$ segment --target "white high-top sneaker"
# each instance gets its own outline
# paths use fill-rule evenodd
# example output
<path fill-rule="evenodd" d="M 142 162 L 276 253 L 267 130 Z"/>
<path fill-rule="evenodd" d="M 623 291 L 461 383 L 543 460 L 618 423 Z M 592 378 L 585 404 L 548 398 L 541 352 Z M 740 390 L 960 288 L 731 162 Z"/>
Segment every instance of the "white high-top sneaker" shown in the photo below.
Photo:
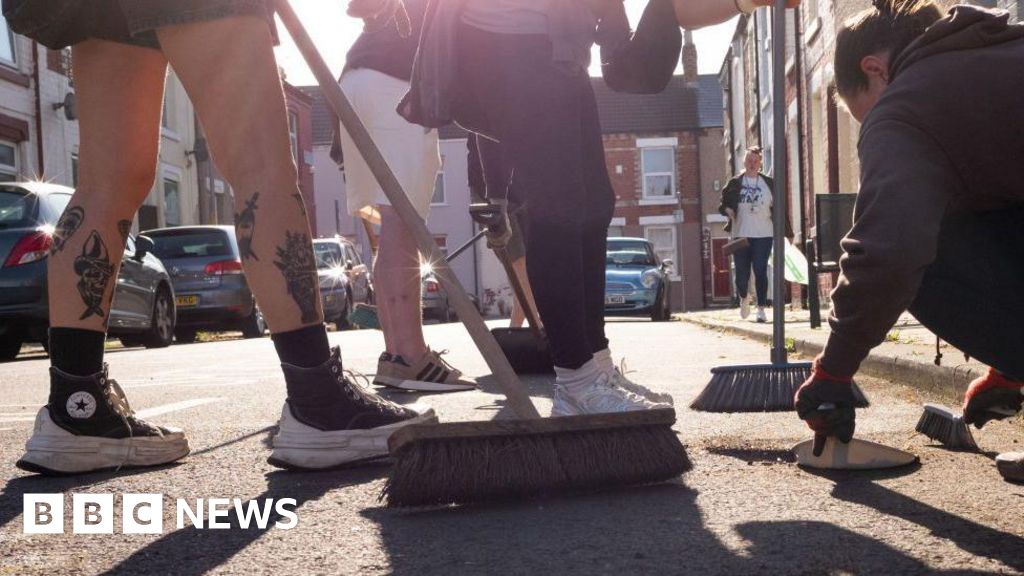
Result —
<path fill-rule="evenodd" d="M 598 372 L 594 378 L 588 382 L 568 384 L 556 383 L 553 396 L 552 417 L 605 413 L 614 413 L 665 408 L 671 408 L 670 404 L 649 401 L 641 396 L 613 384 L 611 376 L 604 372 Z"/>

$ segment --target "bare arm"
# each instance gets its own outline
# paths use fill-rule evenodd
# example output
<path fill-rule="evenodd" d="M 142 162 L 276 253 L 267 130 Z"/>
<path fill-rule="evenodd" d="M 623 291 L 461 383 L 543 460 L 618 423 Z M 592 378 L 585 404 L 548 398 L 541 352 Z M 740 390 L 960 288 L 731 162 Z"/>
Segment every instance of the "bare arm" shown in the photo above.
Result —
<path fill-rule="evenodd" d="M 695 29 L 724 22 L 740 13 L 734 0 L 672 0 L 679 25 L 687 29 Z M 772 0 L 740 0 L 738 5 L 743 6 L 748 3 L 752 7 L 769 6 L 773 4 Z M 787 0 L 787 7 L 793 8 L 799 4 L 799 0 Z"/>

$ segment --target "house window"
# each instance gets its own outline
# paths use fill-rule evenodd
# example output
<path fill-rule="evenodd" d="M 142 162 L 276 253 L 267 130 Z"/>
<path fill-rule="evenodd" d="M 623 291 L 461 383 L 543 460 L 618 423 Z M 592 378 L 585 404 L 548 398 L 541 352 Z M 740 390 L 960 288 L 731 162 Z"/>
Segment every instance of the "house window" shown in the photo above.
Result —
<path fill-rule="evenodd" d="M 446 203 L 444 170 L 442 169 L 437 172 L 435 180 L 435 184 L 431 204 L 436 205 L 443 205 Z"/>
<path fill-rule="evenodd" d="M 673 277 L 679 277 L 675 271 L 679 269 L 679 261 L 677 257 L 676 228 L 670 225 L 666 226 L 660 225 L 658 226 L 646 226 L 644 229 L 645 238 L 651 242 L 658 257 L 659 261 L 663 262 L 670 259 L 673 263 L 672 270 Z"/>
<path fill-rule="evenodd" d="M 642 148 L 643 194 L 644 199 L 656 199 L 671 198 L 675 196 L 675 149 L 671 147 Z"/>
<path fill-rule="evenodd" d="M 164 214 L 165 226 L 176 226 L 181 225 L 180 192 L 180 185 L 177 180 L 169 176 L 165 176 L 163 181 L 164 197 Z"/>
<path fill-rule="evenodd" d="M 298 115 L 294 112 L 289 112 L 288 116 L 289 122 L 289 135 L 294 162 L 298 165 L 300 156 L 299 155 L 298 119 Z"/>
<path fill-rule="evenodd" d="M 447 258 L 448 252 L 447 235 L 439 235 L 434 237 L 435 242 L 439 249 L 442 256 Z"/>
<path fill-rule="evenodd" d="M 624 234 L 624 230 L 623 226 L 609 226 L 607 234 L 609 238 L 616 237 L 622 237 Z"/>
<path fill-rule="evenodd" d="M 14 36 L 4 18 L 0 15 L 0 62 L 10 65 L 16 65 L 16 56 Z"/>
<path fill-rule="evenodd" d="M 169 75 L 165 82 L 164 103 L 162 114 L 162 126 L 165 130 L 173 132 L 175 127 L 174 116 L 173 87 L 173 81 Z"/>
<path fill-rule="evenodd" d="M 0 181 L 14 181 L 18 179 L 18 150 L 15 144 L 7 142 L 0 142 Z"/>

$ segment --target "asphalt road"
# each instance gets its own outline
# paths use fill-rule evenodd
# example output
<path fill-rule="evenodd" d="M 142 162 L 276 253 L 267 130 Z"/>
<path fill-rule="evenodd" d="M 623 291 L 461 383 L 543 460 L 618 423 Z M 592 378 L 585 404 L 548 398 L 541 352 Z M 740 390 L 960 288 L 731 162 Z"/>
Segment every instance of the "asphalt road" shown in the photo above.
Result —
<path fill-rule="evenodd" d="M 474 507 L 395 511 L 383 508 L 376 500 L 388 472 L 387 465 L 317 474 L 280 472 L 266 463 L 268 437 L 280 412 L 285 390 L 269 339 L 182 345 L 163 350 L 125 350 L 108 353 L 111 374 L 121 382 L 137 411 L 155 413 L 152 420 L 187 428 L 194 453 L 181 464 L 144 472 L 99 473 L 75 478 L 46 479 L 13 468 L 32 427 L 31 420 L 47 393 L 46 358 L 35 357 L 0 366 L 0 574 L 27 574 L 432 574 L 837 574 L 1014 573 L 1024 571 L 1024 488 L 1003 482 L 988 456 L 944 451 L 912 431 L 923 401 L 950 401 L 884 382 L 861 380 L 874 406 L 861 412 L 858 435 L 914 451 L 921 456 L 921 466 L 887 473 L 812 474 L 793 465 L 787 448 L 808 435 L 794 414 L 715 415 L 691 412 L 685 407 L 706 383 L 711 366 L 766 361 L 768 352 L 762 345 L 677 322 L 660 324 L 639 321 L 612 321 L 609 329 L 615 356 L 626 355 L 631 376 L 653 388 L 672 392 L 679 405 L 678 431 L 694 462 L 694 470 L 676 482 L 627 490 Z M 21 498 L 23 493 L 163 493 L 166 499 L 164 535 L 24 535 Z M 175 498 L 297 499 L 299 524 L 295 529 L 175 530 Z M 495 384 L 484 377 L 482 391 L 425 398 L 445 420 L 489 419 L 502 411 Z M 486 367 L 458 325 L 428 326 L 428 340 L 469 375 L 486 375 Z M 378 331 L 332 333 L 332 342 L 343 345 L 347 368 L 372 373 L 383 342 Z M 998 423 L 975 436 L 984 450 L 1012 450 L 1024 435 L 1017 424 Z M 550 382 L 540 379 L 529 382 L 542 411 L 549 409 Z"/>

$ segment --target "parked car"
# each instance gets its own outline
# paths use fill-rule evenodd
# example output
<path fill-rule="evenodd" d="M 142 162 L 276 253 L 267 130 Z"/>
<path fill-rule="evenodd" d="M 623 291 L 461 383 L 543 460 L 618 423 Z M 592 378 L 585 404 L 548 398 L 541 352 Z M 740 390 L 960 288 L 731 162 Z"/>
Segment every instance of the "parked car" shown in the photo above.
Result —
<path fill-rule="evenodd" d="M 69 203 L 73 190 L 58 184 L 32 183 L 0 183 L 0 255 L 3 259 L 0 268 L 0 361 L 16 358 L 24 342 L 39 342 L 46 348 L 49 317 L 47 286 L 47 258 L 52 247 L 54 226 Z M 143 236 L 127 239 L 109 318 L 109 334 L 119 337 L 126 346 L 142 345 L 151 348 L 168 347 L 173 339 L 176 314 L 172 282 L 162 263 L 153 253 L 153 241 Z"/>
<path fill-rule="evenodd" d="M 423 320 L 436 320 L 442 323 L 458 321 L 458 315 L 450 302 L 447 294 L 436 275 L 432 267 L 428 264 L 422 264 L 421 269 L 421 296 Z M 479 310 L 479 300 L 473 293 L 466 294 L 475 307 Z"/>
<path fill-rule="evenodd" d="M 235 230 L 230 226 L 184 226 L 151 230 L 145 233 L 155 244 L 154 251 L 168 269 L 174 288 L 178 313 L 178 322 L 174 333 L 177 341 L 187 343 L 194 342 L 198 331 L 217 331 L 240 330 L 245 338 L 263 337 L 267 325 L 244 276 Z"/>
<path fill-rule="evenodd" d="M 650 241 L 640 238 L 623 238 L 617 237 L 608 239 L 606 263 L 606 284 L 605 311 L 606 315 L 649 315 L 653 321 L 668 321 L 671 317 L 671 285 L 669 273 L 673 265 L 671 260 L 659 261 Z"/>
<path fill-rule="evenodd" d="M 318 271 L 322 304 L 326 321 L 334 323 L 338 329 L 349 328 L 349 316 L 356 303 L 372 304 L 374 300 L 372 277 L 369 267 L 364 263 L 354 243 L 340 237 L 317 239 L 313 242 Z"/>

